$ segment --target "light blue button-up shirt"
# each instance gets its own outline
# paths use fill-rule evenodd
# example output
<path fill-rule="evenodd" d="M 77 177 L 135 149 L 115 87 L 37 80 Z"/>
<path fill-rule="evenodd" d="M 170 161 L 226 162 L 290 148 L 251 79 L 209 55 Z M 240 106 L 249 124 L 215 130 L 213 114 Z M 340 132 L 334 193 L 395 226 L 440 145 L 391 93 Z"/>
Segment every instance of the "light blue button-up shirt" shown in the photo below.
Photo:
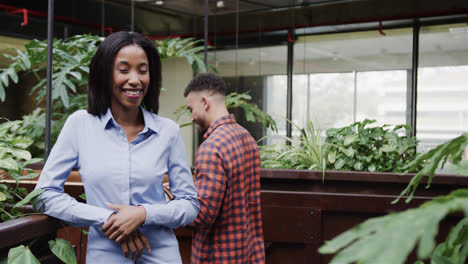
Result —
<path fill-rule="evenodd" d="M 189 224 L 196 218 L 199 210 L 194 184 L 178 125 L 169 119 L 163 118 L 140 108 L 143 114 L 145 126 L 134 141 L 129 143 L 122 129 L 115 121 L 109 108 L 105 115 L 98 117 L 81 110 L 74 113 L 67 120 L 53 148 L 40 176 L 36 189 L 41 188 L 46 190 L 40 196 L 36 205 L 36 209 L 42 206 L 46 214 L 63 220 L 75 226 L 90 226 L 87 248 L 87 264 L 98 263 L 134 263 L 125 257 L 119 244 L 107 238 L 101 231 L 102 226 L 114 211 L 108 208 L 105 203 L 132 205 L 142 205 L 146 211 L 146 221 L 139 229 L 148 239 L 151 249 L 150 255 L 145 250 L 139 263 L 181 263 L 180 255 L 177 241 L 172 229 Z M 64 192 L 64 184 L 73 167 L 78 169 L 83 183 L 86 195 L 86 204 L 77 201 Z M 176 199 L 167 204 L 162 185 L 164 173 L 168 175 L 170 187 Z"/>

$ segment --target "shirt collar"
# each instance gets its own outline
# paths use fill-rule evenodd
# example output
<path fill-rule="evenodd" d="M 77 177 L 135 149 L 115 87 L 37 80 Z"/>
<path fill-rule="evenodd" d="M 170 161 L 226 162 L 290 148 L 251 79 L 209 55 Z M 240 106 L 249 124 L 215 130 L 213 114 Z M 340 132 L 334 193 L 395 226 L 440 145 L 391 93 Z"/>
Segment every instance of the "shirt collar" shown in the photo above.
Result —
<path fill-rule="evenodd" d="M 154 131 L 152 132 L 158 133 L 160 129 L 159 117 L 155 115 L 154 115 L 145 109 L 141 106 L 140 105 L 140 109 L 142 112 L 145 126 L 142 132 L 143 133 L 147 132 L 149 130 Z M 119 126 L 113 117 L 110 108 L 108 108 L 105 114 L 100 117 L 101 123 L 104 130 L 107 129 L 112 126 L 117 127 Z"/>
<path fill-rule="evenodd" d="M 204 135 L 204 137 L 205 139 L 209 137 L 217 127 L 218 127 L 225 124 L 234 123 L 236 122 L 235 118 L 233 114 L 229 114 L 218 119 L 212 124 Z"/>

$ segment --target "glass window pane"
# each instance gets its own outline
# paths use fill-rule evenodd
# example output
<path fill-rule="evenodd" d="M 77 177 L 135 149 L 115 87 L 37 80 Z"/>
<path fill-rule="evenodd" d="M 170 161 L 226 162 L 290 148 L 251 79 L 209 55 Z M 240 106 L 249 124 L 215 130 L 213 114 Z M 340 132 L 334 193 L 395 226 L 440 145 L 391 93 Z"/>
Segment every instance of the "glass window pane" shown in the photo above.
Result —
<path fill-rule="evenodd" d="M 450 24 L 434 26 L 422 27 L 420 37 L 420 47 L 418 79 L 417 127 L 417 137 L 420 141 L 419 151 L 425 151 L 433 147 L 468 131 L 468 29 L 465 24 Z"/>
<path fill-rule="evenodd" d="M 314 123 L 324 131 L 325 130 L 332 127 L 340 127 L 348 125 L 353 122 L 353 92 L 354 74 L 350 73 L 326 73 L 324 74 L 313 74 L 309 75 L 310 81 L 310 105 L 309 103 L 310 118 Z"/>
<path fill-rule="evenodd" d="M 271 136 L 267 138 L 266 144 L 270 145 L 276 143 L 285 141 L 282 137 L 286 136 L 286 115 L 287 109 L 286 105 L 287 89 L 287 75 L 277 75 L 266 77 L 265 93 L 266 103 L 264 110 L 271 115 L 276 122 L 278 126 L 278 135 L 272 131 L 268 131 L 268 135 Z"/>
<path fill-rule="evenodd" d="M 376 119 L 379 124 L 406 124 L 406 106 L 407 72 L 411 69 L 412 35 L 412 28 L 385 30 L 385 36 L 379 34 L 378 30 L 357 32 L 319 35 L 299 37 L 294 49 L 293 108 L 293 120 L 297 120 L 301 127 L 307 119 L 314 121 L 323 130 L 333 127 L 347 126 L 356 121 L 361 121 L 365 119 Z M 304 108 L 309 110 L 304 112 Z"/>
<path fill-rule="evenodd" d="M 247 48 L 232 50 L 227 50 L 213 51 L 209 52 L 209 62 L 215 66 L 219 75 L 223 77 L 227 85 L 228 93 L 235 92 L 239 93 L 248 92 L 252 98 L 252 102 L 271 115 L 277 122 L 279 132 L 285 135 L 286 127 L 285 116 L 286 118 L 286 94 L 287 46 L 273 46 L 271 47 Z M 247 122 L 243 110 L 239 109 L 235 113 L 237 121 L 248 130 L 257 140 L 263 137 L 265 133 L 262 125 Z"/>
<path fill-rule="evenodd" d="M 356 121 L 362 121 L 365 119 L 376 119 L 378 125 L 382 125 L 386 124 L 397 125 L 406 123 L 406 103 L 407 71 L 402 70 L 386 71 L 358 72 L 356 78 Z"/>

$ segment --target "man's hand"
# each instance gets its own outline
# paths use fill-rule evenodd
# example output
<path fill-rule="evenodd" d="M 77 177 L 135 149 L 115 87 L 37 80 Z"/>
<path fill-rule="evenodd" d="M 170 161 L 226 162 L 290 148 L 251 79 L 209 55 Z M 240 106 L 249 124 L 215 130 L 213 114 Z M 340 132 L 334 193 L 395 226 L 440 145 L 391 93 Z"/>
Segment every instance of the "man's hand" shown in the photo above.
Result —
<path fill-rule="evenodd" d="M 168 182 L 164 182 L 166 183 L 163 183 L 163 188 L 166 196 L 166 200 L 174 200 L 175 198 L 175 197 L 172 193 Z"/>
<path fill-rule="evenodd" d="M 112 214 L 109 218 L 107 222 L 103 225 L 102 230 L 108 238 L 115 241 L 119 243 L 123 241 L 140 226 L 145 222 L 146 218 L 146 213 L 145 208 L 141 206 L 119 205 L 106 203 L 110 208 L 119 212 L 116 214 Z"/>
<path fill-rule="evenodd" d="M 139 260 L 140 259 L 144 248 L 149 253 L 151 252 L 148 240 L 146 238 L 139 230 L 137 230 L 131 234 L 128 238 L 120 243 L 121 247 L 126 258 L 132 257 L 130 258 L 134 261 L 135 257 Z"/>

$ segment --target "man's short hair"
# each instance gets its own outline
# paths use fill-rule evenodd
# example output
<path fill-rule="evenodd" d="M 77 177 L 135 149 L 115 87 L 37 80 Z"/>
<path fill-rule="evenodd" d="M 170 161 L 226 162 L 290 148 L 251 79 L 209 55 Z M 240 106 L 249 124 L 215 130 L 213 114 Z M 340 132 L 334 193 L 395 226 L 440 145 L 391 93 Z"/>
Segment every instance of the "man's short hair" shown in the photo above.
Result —
<path fill-rule="evenodd" d="M 221 95 L 226 96 L 227 90 L 226 92 L 226 87 L 225 83 L 221 77 L 213 73 L 201 73 L 191 80 L 184 92 L 184 98 L 191 92 L 210 91 L 221 94 Z"/>

